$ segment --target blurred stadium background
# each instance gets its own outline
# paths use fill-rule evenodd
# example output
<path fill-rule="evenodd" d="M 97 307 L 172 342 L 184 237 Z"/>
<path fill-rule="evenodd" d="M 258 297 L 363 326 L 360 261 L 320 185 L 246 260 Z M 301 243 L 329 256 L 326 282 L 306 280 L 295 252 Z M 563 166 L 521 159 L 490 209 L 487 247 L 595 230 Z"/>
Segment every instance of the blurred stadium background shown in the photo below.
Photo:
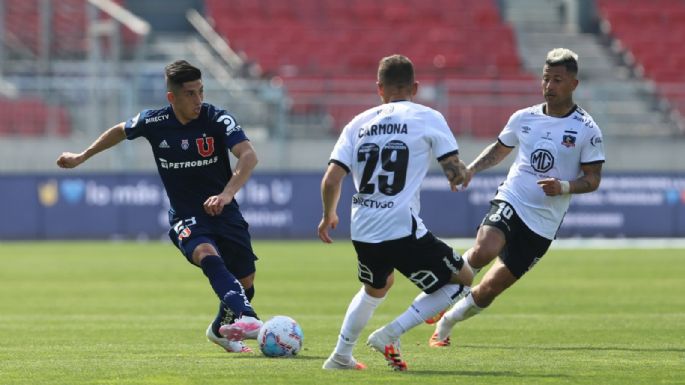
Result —
<path fill-rule="evenodd" d="M 580 83 L 575 100 L 593 116 L 604 132 L 607 157 L 605 181 L 600 192 L 578 197 L 562 229 L 562 236 L 655 237 L 685 237 L 685 56 L 685 0 L 285 0 L 0 0 L 0 191 L 0 209 L 8 215 L 0 226 L 0 239 L 163 238 L 165 202 L 146 141 L 128 142 L 95 157 L 76 171 L 59 171 L 53 162 L 62 151 L 81 151 L 107 128 L 144 110 L 166 104 L 162 66 L 182 57 L 202 68 L 207 101 L 227 108 L 235 114 L 258 150 L 260 161 L 255 177 L 239 198 L 257 237 L 307 238 L 313 236 L 319 213 L 318 182 L 338 133 L 353 115 L 378 103 L 374 82 L 378 58 L 400 52 L 413 59 L 421 85 L 418 101 L 443 112 L 458 139 L 464 160 L 469 161 L 494 139 L 512 111 L 541 101 L 538 78 L 546 51 L 562 45 L 580 54 Z M 448 194 L 440 175 L 426 181 L 424 215 L 438 235 L 470 237 L 509 161 L 475 183 L 472 191 L 456 198 Z"/>

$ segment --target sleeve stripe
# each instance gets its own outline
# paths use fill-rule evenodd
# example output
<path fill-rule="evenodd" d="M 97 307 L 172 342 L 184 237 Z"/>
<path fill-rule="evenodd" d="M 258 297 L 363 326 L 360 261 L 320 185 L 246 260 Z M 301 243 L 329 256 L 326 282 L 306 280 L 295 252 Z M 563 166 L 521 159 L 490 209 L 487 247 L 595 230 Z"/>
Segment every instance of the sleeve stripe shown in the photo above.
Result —
<path fill-rule="evenodd" d="M 458 155 L 459 153 L 458 148 L 457 150 L 451 151 L 442 155 L 436 159 L 439 161 L 441 161 L 445 159 L 450 156 L 454 155 Z"/>
<path fill-rule="evenodd" d="M 346 173 L 350 173 L 350 170 L 348 166 L 341 162 L 335 159 L 331 159 L 328 163 L 329 164 L 335 164 L 343 168 L 346 172 Z"/>
<path fill-rule="evenodd" d="M 603 159 L 594 161 L 586 162 L 581 162 L 581 165 L 585 165 L 598 164 L 605 163 L 605 160 Z"/>
<path fill-rule="evenodd" d="M 500 144 L 508 148 L 515 148 L 515 146 L 511 146 L 504 143 L 498 138 L 499 139 L 497 139 Z"/>

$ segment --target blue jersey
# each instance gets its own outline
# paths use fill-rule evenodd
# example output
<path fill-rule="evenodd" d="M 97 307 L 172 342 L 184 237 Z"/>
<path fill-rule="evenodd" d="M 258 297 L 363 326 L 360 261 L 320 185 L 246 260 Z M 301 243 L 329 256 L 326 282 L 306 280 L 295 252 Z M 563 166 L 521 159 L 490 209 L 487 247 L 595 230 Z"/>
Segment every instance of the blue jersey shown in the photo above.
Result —
<path fill-rule="evenodd" d="M 230 179 L 232 174 L 228 152 L 233 146 L 248 139 L 235 119 L 227 112 L 207 103 L 203 103 L 199 117 L 183 125 L 176 118 L 171 106 L 152 110 L 144 110 L 124 124 L 126 135 L 129 140 L 142 136 L 146 138 L 151 146 L 159 174 L 164 185 L 171 205 L 171 215 L 179 219 L 194 217 L 208 217 L 204 211 L 203 204 L 209 197 L 221 193 Z M 221 217 L 241 217 L 237 204 L 234 200 L 224 207 Z"/>

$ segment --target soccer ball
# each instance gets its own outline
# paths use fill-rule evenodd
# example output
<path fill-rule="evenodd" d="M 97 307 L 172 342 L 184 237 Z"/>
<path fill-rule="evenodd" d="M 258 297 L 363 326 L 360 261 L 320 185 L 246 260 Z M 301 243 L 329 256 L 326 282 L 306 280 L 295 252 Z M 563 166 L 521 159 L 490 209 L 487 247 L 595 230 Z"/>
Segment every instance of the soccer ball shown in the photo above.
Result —
<path fill-rule="evenodd" d="M 288 357 L 297 355 L 302 348 L 303 338 L 303 333 L 301 328 L 295 320 L 287 316 L 277 315 L 265 322 L 259 331 L 257 339 L 260 349 L 265 356 L 272 357 Z"/>

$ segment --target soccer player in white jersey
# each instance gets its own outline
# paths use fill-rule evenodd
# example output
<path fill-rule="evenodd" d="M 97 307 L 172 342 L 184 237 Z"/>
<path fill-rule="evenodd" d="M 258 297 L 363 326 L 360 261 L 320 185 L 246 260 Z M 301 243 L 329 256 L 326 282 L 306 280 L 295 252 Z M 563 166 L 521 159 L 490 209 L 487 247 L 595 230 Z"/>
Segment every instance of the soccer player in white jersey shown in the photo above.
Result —
<path fill-rule="evenodd" d="M 602 166 L 605 160 L 601 131 L 589 114 L 575 104 L 572 95 L 578 84 L 578 56 L 569 49 L 557 48 L 548 52 L 543 70 L 541 85 L 545 103 L 519 110 L 512 115 L 495 143 L 491 144 L 469 165 L 463 187 L 467 186 L 473 175 L 499 163 L 518 145 L 518 153 L 503 184 L 498 187 L 496 195 L 478 231 L 475 245 L 464 253 L 467 264 L 476 272 L 498 257 L 477 286 L 444 314 L 429 342 L 432 347 L 441 347 L 450 345 L 450 334 L 455 324 L 477 314 L 492 303 L 496 297 L 516 282 L 543 257 L 555 236 L 568 209 L 572 194 L 588 193 L 596 190 L 600 183 Z"/>
<path fill-rule="evenodd" d="M 355 360 L 351 354 L 356 342 L 375 309 L 383 300 L 394 281 L 394 269 L 398 270 L 422 290 L 407 310 L 390 323 L 372 333 L 366 343 L 382 354 L 393 370 L 407 370 L 407 365 L 401 356 L 399 336 L 452 304 L 468 291 L 473 277 L 471 269 L 463 269 L 463 259 L 448 246 L 430 233 L 419 216 L 419 190 L 433 157 L 437 158 L 454 192 L 464 180 L 465 164 L 458 158 L 458 145 L 444 118 L 439 112 L 411 101 L 417 92 L 418 84 L 415 80 L 413 65 L 406 56 L 393 55 L 380 60 L 377 87 L 383 103 L 356 116 L 343 130 L 332 152 L 328 168 L 322 180 L 323 217 L 318 227 L 318 235 L 323 242 L 332 243 L 329 231 L 338 225 L 337 209 L 342 182 L 347 173 L 351 172 L 357 192 L 352 198 L 351 237 L 358 257 L 358 277 L 363 286 L 349 304 L 335 349 L 323 365 L 323 369 L 364 369 L 365 365 Z"/>

